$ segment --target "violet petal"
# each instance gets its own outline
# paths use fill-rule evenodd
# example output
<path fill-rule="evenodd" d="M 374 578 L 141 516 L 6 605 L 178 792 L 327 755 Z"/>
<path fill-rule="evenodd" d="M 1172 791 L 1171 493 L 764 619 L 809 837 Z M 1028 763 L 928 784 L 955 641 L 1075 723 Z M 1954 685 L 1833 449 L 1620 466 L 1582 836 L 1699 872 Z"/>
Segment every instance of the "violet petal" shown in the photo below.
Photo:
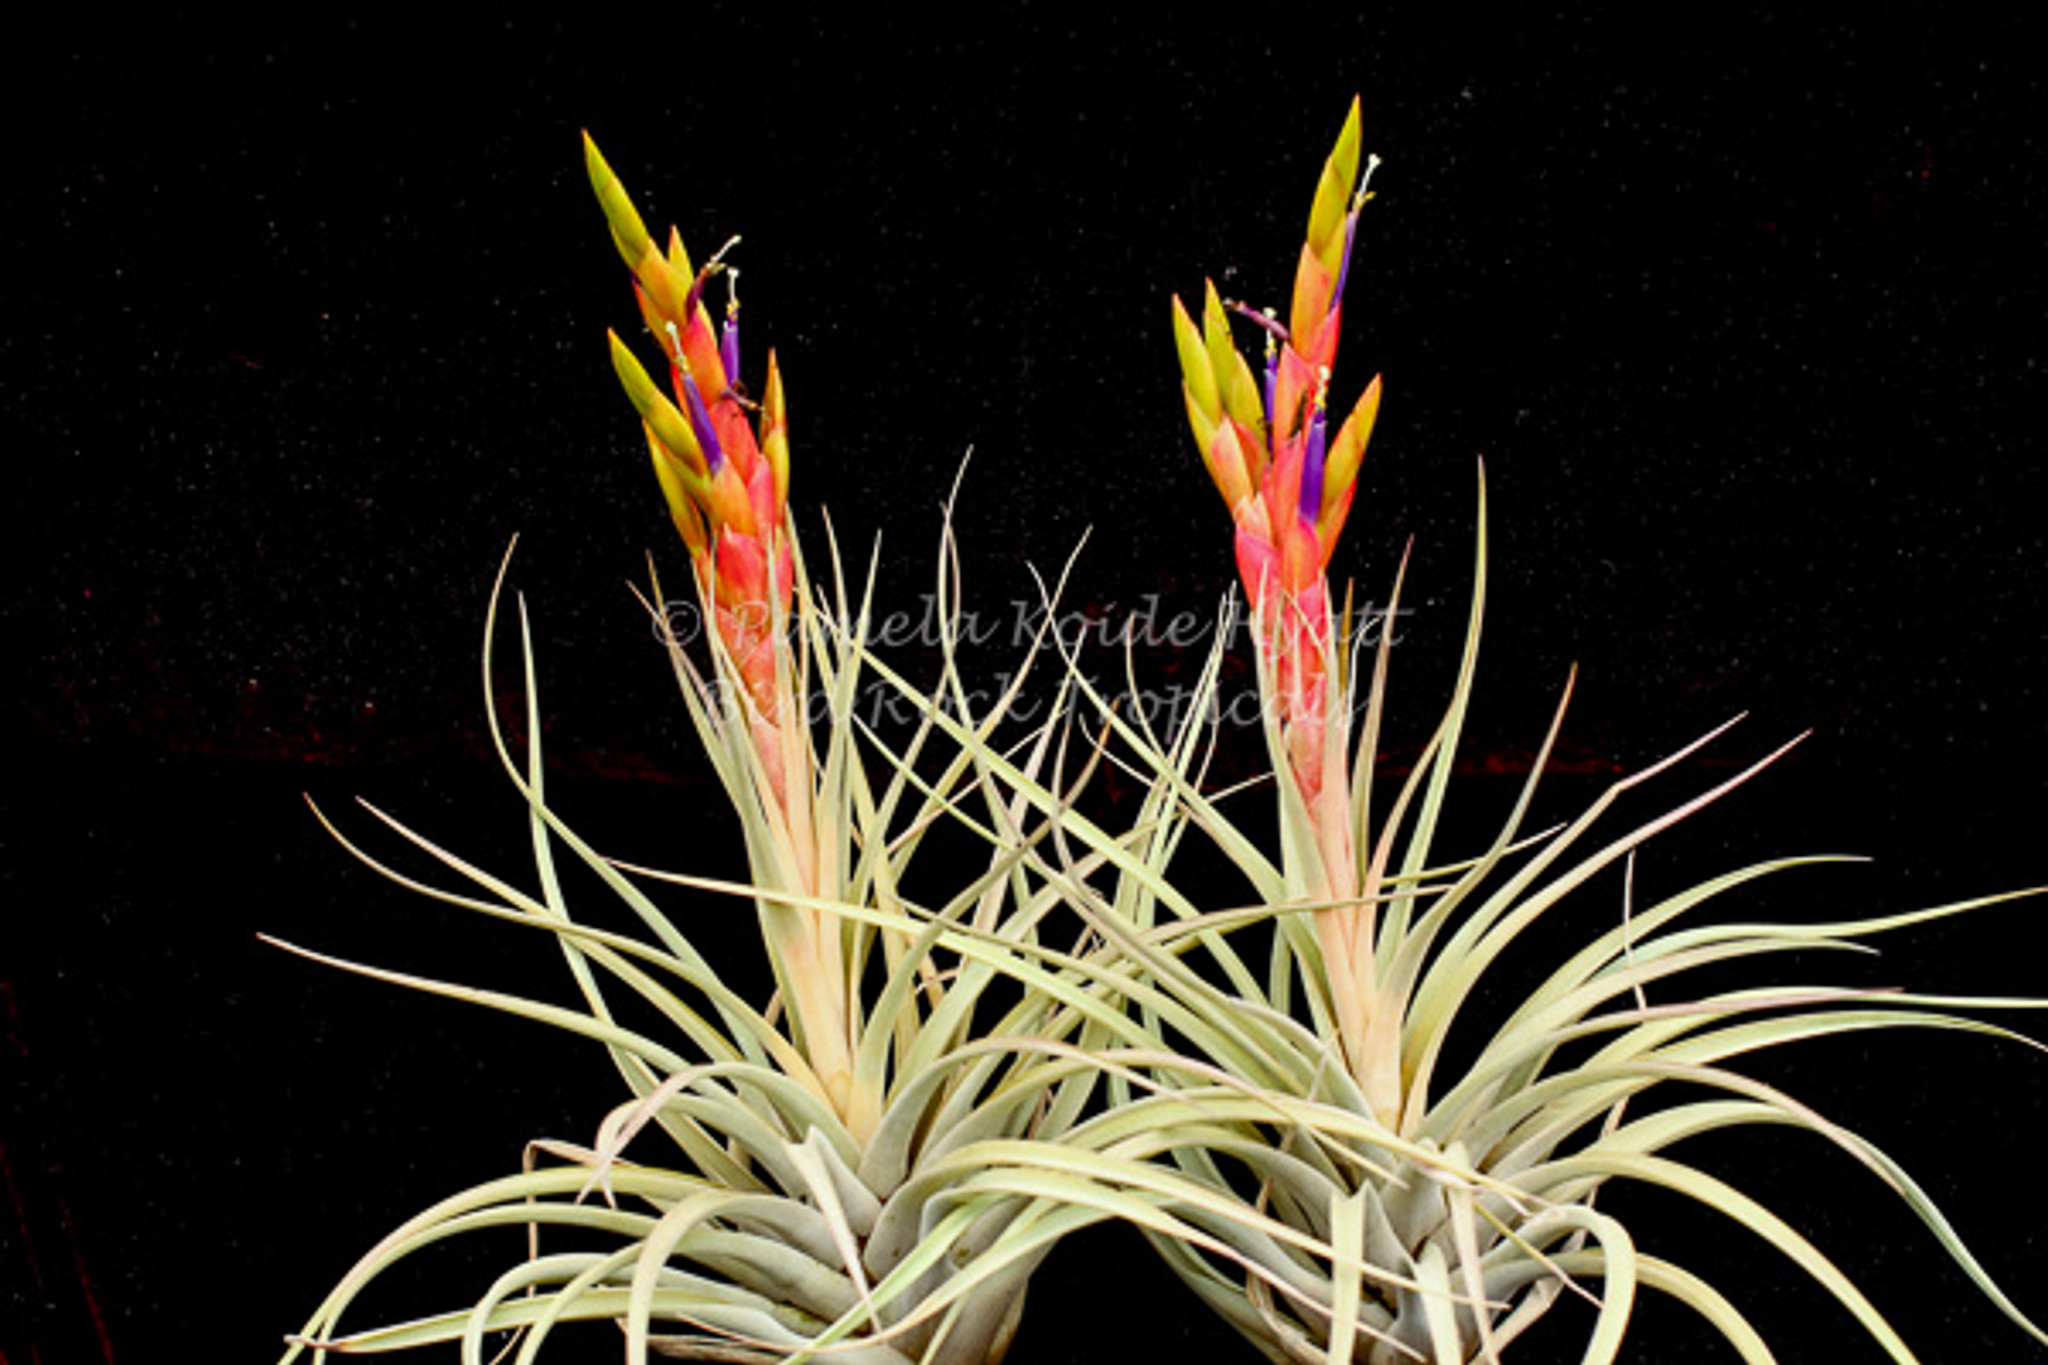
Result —
<path fill-rule="evenodd" d="M 1336 281 L 1330 298 L 1329 311 L 1334 312 L 1342 300 L 1350 265 L 1358 214 L 1355 210 L 1346 216 L 1344 232 L 1344 245 Z"/>
<path fill-rule="evenodd" d="M 1319 395 L 1315 404 L 1306 438 L 1299 494 L 1299 507 L 1301 515 L 1312 524 L 1320 518 L 1326 458 L 1326 407 Z"/>
<path fill-rule="evenodd" d="M 736 314 L 729 314 L 724 322 L 721 335 L 721 360 L 726 373 L 726 382 L 729 387 L 739 388 L 739 344 Z"/>
<path fill-rule="evenodd" d="M 1268 432 L 1277 431 L 1274 409 L 1275 390 L 1279 360 L 1278 350 L 1269 341 L 1266 352 L 1266 360 L 1263 384 L 1263 404 Z"/>
<path fill-rule="evenodd" d="M 687 371 L 683 376 L 684 396 L 693 431 L 704 453 L 708 472 L 715 475 L 724 464 L 724 456 L 697 385 Z"/>

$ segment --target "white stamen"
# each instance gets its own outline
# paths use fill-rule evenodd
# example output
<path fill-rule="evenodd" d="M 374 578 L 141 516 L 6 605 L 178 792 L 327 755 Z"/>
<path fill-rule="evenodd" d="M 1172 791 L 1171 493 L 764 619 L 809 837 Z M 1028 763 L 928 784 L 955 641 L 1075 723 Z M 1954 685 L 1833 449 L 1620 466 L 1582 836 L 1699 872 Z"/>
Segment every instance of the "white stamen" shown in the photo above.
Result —
<path fill-rule="evenodd" d="M 1373 173 L 1382 164 L 1381 159 L 1375 152 L 1367 156 L 1367 162 L 1358 188 L 1352 200 L 1351 211 L 1356 212 L 1373 196 L 1369 188 Z"/>

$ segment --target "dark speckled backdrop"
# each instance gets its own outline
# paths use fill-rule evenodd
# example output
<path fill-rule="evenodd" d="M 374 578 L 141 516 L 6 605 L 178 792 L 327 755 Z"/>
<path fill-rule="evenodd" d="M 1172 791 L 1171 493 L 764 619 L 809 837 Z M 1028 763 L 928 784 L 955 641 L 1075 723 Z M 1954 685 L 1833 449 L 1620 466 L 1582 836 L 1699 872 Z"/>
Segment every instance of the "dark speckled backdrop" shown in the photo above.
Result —
<path fill-rule="evenodd" d="M 1877 867 L 1816 874 L 1729 913 L 1847 914 L 2045 881 L 2042 426 L 2048 183 L 2040 31 L 1926 12 L 1837 26 L 1725 8 L 1651 26 L 1533 17 L 1512 30 L 1253 7 L 1201 24 L 1010 6 L 941 21 L 793 17 L 777 6 L 688 5 L 616 26 L 489 22 L 457 36 L 392 24 L 226 26 L 82 16 L 6 58 L 10 153 L 0 174 L 0 425 L 15 568 L 0 599 L 10 677 L 0 1047 L 0 1360 L 259 1359 L 376 1235 L 457 1184 L 510 1169 L 529 1135 L 585 1136 L 612 1095 L 589 1052 L 542 1033 L 313 968 L 255 943 L 257 929 L 469 981 L 560 992 L 544 946 L 388 890 L 327 842 L 297 798 L 305 790 L 374 836 L 360 793 L 469 855 L 519 867 L 522 815 L 484 747 L 476 648 L 488 578 L 512 534 L 545 672 L 544 725 L 564 809 L 625 857 L 729 871 L 732 835 L 627 584 L 650 548 L 681 569 L 602 340 L 634 313 L 578 163 L 577 129 L 590 127 L 644 207 L 703 251 L 737 231 L 750 354 L 777 346 L 790 386 L 798 518 L 815 546 L 821 507 L 860 553 L 880 533 L 887 600 L 913 612 L 927 588 L 939 504 L 971 445 L 958 518 L 976 610 L 1003 621 L 1086 532 L 1070 603 L 1083 614 L 1206 612 L 1231 577 L 1227 519 L 1185 436 L 1164 303 L 1209 275 L 1257 302 L 1282 296 L 1316 170 L 1353 91 L 1384 165 L 1354 263 L 1338 400 L 1384 370 L 1389 394 L 1337 569 L 1381 597 L 1405 541 L 1415 540 L 1393 743 L 1414 747 L 1442 686 L 1469 584 L 1476 456 L 1488 462 L 1495 590 L 1464 800 L 1475 823 L 1502 813 L 1570 663 L 1582 668 L 1551 813 L 1739 711 L 1751 719 L 1666 791 L 1686 795 L 1802 729 L 1813 738 L 1752 790 L 1653 851 L 1638 874 L 1653 891 L 1753 857 L 1814 850 L 1876 853 Z M 2033 1310 L 2048 1312 L 2033 1177 L 2008 1170 L 2048 1137 L 2048 1060 L 2008 1044 L 1923 1040 L 1824 1047 L 1759 1068 L 1906 1158 Z M 1878 1186 L 1807 1138 L 1728 1143 L 1725 1161 L 1868 1281 L 1931 1361 L 2023 1347 Z M 1163 1341 L 1189 1359 L 1249 1358 L 1114 1231 L 1073 1245 L 1043 1272 L 1016 1361 L 1115 1361 Z M 1673 1208 L 1666 1223 L 1800 1359 L 1877 1360 L 1845 1315 L 1734 1231 Z M 1911 936 L 1853 979 L 2048 993 L 2039 904 Z M 1652 1306 L 1638 1359 L 1721 1359 L 1692 1321 Z M 749 972 L 743 913 L 684 902 L 691 930 Z M 513 1239 L 444 1269 L 470 1292 Z M 1567 1330 L 1524 1358 L 1567 1359 Z"/>

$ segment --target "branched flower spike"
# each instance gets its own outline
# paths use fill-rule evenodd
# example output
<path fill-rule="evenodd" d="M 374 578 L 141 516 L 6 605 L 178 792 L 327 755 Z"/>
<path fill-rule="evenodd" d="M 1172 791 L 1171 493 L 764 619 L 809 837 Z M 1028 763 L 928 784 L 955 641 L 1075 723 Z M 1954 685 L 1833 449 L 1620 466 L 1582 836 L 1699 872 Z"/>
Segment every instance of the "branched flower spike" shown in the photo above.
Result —
<path fill-rule="evenodd" d="M 1324 667 L 1330 614 L 1324 573 L 1355 495 L 1356 477 L 1379 405 L 1381 381 L 1375 376 L 1332 442 L 1327 433 L 1328 387 L 1341 327 L 1343 293 L 1359 211 L 1369 194 L 1359 175 L 1360 114 L 1355 100 L 1319 183 L 1299 264 L 1288 323 L 1236 306 L 1267 333 L 1262 383 L 1233 345 L 1224 303 L 1209 283 L 1199 329 L 1178 296 L 1172 304 L 1188 412 L 1199 449 L 1236 522 L 1239 571 L 1271 644 L 1295 774 L 1311 803 L 1324 786 L 1322 731 L 1326 701 Z"/>
<path fill-rule="evenodd" d="M 1204 460 L 1236 523 L 1236 561 L 1255 614 L 1266 697 L 1284 739 L 1285 762 L 1314 838 L 1317 865 L 1306 868 L 1300 889 L 1316 901 L 1340 901 L 1360 894 L 1345 761 L 1350 736 L 1344 716 L 1332 717 L 1332 616 L 1326 569 L 1355 496 L 1357 474 L 1379 409 L 1381 380 L 1373 378 L 1332 440 L 1327 431 L 1328 386 L 1336 355 L 1351 248 L 1375 158 L 1360 169 L 1360 109 L 1355 98 L 1318 185 L 1299 262 L 1288 321 L 1233 305 L 1265 330 L 1265 357 L 1262 381 L 1234 346 L 1225 303 L 1208 283 L 1199 328 L 1178 296 L 1173 299 L 1173 320 L 1189 419 Z M 1365 1072 L 1363 1027 L 1371 1012 L 1370 906 L 1337 906 L 1318 915 L 1318 934 L 1324 939 L 1336 1015 L 1347 1022 L 1346 1049 L 1355 1072 Z"/>
<path fill-rule="evenodd" d="M 1924 996 L 1719 973 L 1760 967 L 1794 947 L 1848 948 L 1873 935 L 2015 899 L 2002 895 L 1867 919 L 1781 923 L 1708 919 L 1708 905 L 1759 878 L 1835 858 L 1787 858 L 1728 871 L 1644 906 L 1634 898 L 1634 860 L 1655 838 L 1753 779 L 1791 746 L 1621 832 L 1606 814 L 1632 790 L 1685 761 L 1719 731 L 1616 783 L 1570 822 L 1528 833 L 1539 778 L 1561 733 L 1570 682 L 1511 814 L 1477 856 L 1443 862 L 1434 853 L 1474 683 L 1486 594 L 1486 500 L 1480 481 L 1471 611 L 1452 695 L 1419 759 L 1375 824 L 1371 789 L 1389 658 L 1384 637 L 1363 690 L 1340 671 L 1324 571 L 1347 511 L 1380 391 L 1375 380 L 1334 440 L 1325 440 L 1326 393 L 1357 210 L 1359 108 L 1355 104 L 1319 182 L 1287 324 L 1252 313 L 1269 336 L 1263 386 L 1231 344 L 1227 306 L 1210 288 L 1199 328 L 1177 299 L 1173 312 L 1189 416 L 1211 473 L 1235 515 L 1239 566 L 1255 612 L 1283 856 L 1277 868 L 1200 787 L 1198 726 L 1162 739 L 1095 696 L 1098 712 L 1248 879 L 1275 926 L 1265 981 L 1227 941 L 1205 943 L 1236 999 L 1192 1012 L 1243 1026 L 1236 1037 L 1184 1034 L 1249 1087 L 1319 1103 L 1360 1122 L 1351 1132 L 1326 1119 L 1259 1135 L 1182 1133 L 1176 1159 L 1227 1198 L 1246 1198 L 1326 1243 L 1311 1292 L 1286 1302 L 1191 1244 L 1157 1241 L 1169 1264 L 1278 1365 L 1490 1362 L 1569 1291 L 1598 1304 L 1581 1365 L 1614 1365 L 1640 1286 L 1694 1308 L 1749 1363 L 1774 1357 L 1723 1292 L 1639 1239 L 1637 1228 L 1597 1201 L 1610 1181 L 1651 1184 L 1732 1217 L 1828 1291 L 1895 1363 L 1917 1359 L 1852 1280 L 1789 1223 L 1674 1148 L 1706 1132 L 1772 1124 L 1816 1134 L 1864 1166 L 1921 1218 L 1977 1288 L 2039 1343 L 2048 1338 L 1992 1281 L 1928 1198 L 1879 1148 L 1733 1065 L 1754 1051 L 1836 1033 L 1921 1026 L 2019 1037 L 1970 1014 L 2045 1002 Z M 1590 896 L 1595 935 L 1553 967 L 1461 1066 L 1448 1043 L 1473 1026 L 1481 995 L 1502 964 L 1543 962 L 1534 927 L 1585 921 Z M 1158 896 L 1175 836 L 1140 827 L 1163 851 L 1097 902 L 1075 891 L 1083 913 L 1151 935 L 1165 905 L 1191 934 L 1198 917 Z M 1305 1042 L 1253 1037 L 1258 1021 L 1307 1015 L 1314 1036 Z M 1619 872 L 1619 923 L 1597 886 Z M 1364 693 L 1356 751 L 1348 702 Z M 1161 985 L 1204 991 L 1160 967 Z M 1711 967 L 1712 989 L 1683 984 Z"/>
<path fill-rule="evenodd" d="M 702 294 L 714 274 L 737 275 L 722 259 L 732 242 L 694 272 L 678 233 L 672 228 L 665 251 L 657 248 L 617 177 L 586 133 L 585 162 L 616 247 L 631 270 L 642 317 L 667 354 L 672 399 L 662 392 L 616 332 L 609 334 L 613 364 L 643 424 L 654 468 L 675 524 L 692 556 L 700 594 L 737 679 L 732 711 L 755 758 L 752 798 L 736 793 L 744 804 L 757 805 L 770 832 L 759 844 L 756 872 L 766 886 L 808 898 L 833 893 L 840 840 L 818 802 L 817 765 L 798 695 L 797 672 L 788 627 L 793 599 L 794 553 L 787 521 L 788 443 L 783 385 L 772 351 L 762 400 L 751 402 L 740 385 L 736 295 L 731 297 L 722 328 L 715 331 Z M 833 1104 L 848 1104 L 852 1051 L 847 959 L 841 923 L 820 911 L 764 903 L 764 924 L 807 1055 Z"/>
<path fill-rule="evenodd" d="M 772 350 L 761 402 L 749 401 L 739 376 L 737 273 L 722 259 L 737 237 L 695 272 L 678 234 L 672 228 L 665 251 L 657 247 L 612 170 L 586 134 L 586 164 L 618 250 L 632 272 L 642 318 L 667 355 L 672 398 L 662 393 L 627 345 L 611 332 L 611 357 L 628 396 L 641 416 L 656 474 L 677 528 L 691 553 L 706 600 L 714 604 L 719 634 L 738 669 L 761 730 L 757 741 L 779 798 L 786 794 L 784 749 L 779 733 L 789 722 L 787 700 L 776 683 L 776 648 L 792 601 L 793 569 L 786 523 L 788 444 L 783 386 Z M 702 296 L 711 278 L 723 271 L 731 287 L 723 327 L 715 330 Z"/>

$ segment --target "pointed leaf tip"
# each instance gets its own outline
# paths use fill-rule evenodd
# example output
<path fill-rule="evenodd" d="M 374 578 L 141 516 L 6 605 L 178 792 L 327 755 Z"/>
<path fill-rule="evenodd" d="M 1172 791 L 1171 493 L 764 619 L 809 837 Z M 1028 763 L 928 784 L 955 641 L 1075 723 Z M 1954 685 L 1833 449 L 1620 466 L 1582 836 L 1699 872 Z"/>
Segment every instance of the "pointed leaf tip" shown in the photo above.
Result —
<path fill-rule="evenodd" d="M 612 362 L 620 382 L 633 406 L 656 437 L 698 474 L 702 474 L 706 463 L 702 449 L 684 416 L 655 385 L 638 359 L 613 330 L 608 330 Z"/>
<path fill-rule="evenodd" d="M 767 377 L 762 409 L 760 444 L 773 476 L 775 502 L 779 505 L 786 503 L 789 483 L 789 452 L 784 388 L 775 349 L 770 348 L 767 360 Z"/>
<path fill-rule="evenodd" d="M 632 204 L 621 182 L 586 129 L 583 136 L 586 169 L 590 182 L 605 215 L 616 245 L 629 268 L 636 267 L 648 248 L 649 235 L 639 214 Z"/>
<path fill-rule="evenodd" d="M 1179 296 L 1172 297 L 1172 318 L 1176 347 L 1183 375 L 1191 400 L 1212 424 L 1221 413 L 1221 399 L 1215 375 L 1203 337 Z"/>

